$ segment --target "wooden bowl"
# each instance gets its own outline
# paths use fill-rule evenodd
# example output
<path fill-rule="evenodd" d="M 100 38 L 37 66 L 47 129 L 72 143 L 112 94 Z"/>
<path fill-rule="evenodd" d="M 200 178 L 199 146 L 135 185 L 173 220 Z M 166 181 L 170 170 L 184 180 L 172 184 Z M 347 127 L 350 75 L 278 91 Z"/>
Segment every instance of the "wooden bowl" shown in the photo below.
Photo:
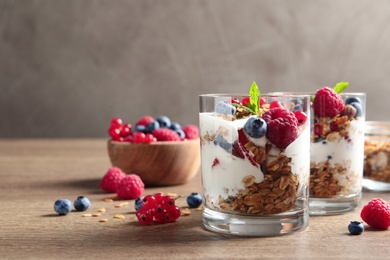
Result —
<path fill-rule="evenodd" d="M 125 142 L 108 141 L 108 152 L 112 165 L 122 169 L 126 174 L 134 173 L 140 176 L 146 186 L 163 186 L 183 184 L 192 179 L 198 172 L 200 168 L 200 139 L 173 142 L 157 142 L 149 144 L 136 144 Z"/>

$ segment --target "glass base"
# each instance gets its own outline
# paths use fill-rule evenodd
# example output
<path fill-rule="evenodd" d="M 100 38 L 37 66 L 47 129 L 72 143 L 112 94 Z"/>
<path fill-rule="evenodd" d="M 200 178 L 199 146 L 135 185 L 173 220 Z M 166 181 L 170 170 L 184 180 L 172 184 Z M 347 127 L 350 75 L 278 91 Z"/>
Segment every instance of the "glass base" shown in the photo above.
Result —
<path fill-rule="evenodd" d="M 260 216 L 232 214 L 224 213 L 204 208 L 203 213 L 203 223 L 206 229 L 219 233 L 240 236 L 258 237 L 275 236 L 287 234 L 303 230 L 309 225 L 309 216 L 308 212 L 304 210 L 272 215 L 262 215 Z"/>
<path fill-rule="evenodd" d="M 371 191 L 386 192 L 390 191 L 390 183 L 378 181 L 373 180 L 369 179 L 363 178 L 362 185 L 364 189 Z"/>
<path fill-rule="evenodd" d="M 353 211 L 359 206 L 361 200 L 362 194 L 361 192 L 357 194 L 349 197 L 344 197 L 322 198 L 315 198 L 309 197 L 309 215 L 334 215 L 341 214 Z"/>

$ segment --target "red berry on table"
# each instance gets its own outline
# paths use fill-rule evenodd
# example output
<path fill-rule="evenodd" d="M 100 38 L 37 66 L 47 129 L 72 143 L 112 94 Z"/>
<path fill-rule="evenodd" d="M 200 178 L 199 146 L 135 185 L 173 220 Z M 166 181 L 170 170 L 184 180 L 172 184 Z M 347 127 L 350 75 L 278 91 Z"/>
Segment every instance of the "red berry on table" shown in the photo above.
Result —
<path fill-rule="evenodd" d="M 164 196 L 161 201 L 161 206 L 162 204 L 163 208 L 168 209 L 174 206 L 175 206 L 175 199 L 173 197 L 169 196 Z"/>
<path fill-rule="evenodd" d="M 148 209 L 153 209 L 153 208 L 156 204 L 156 198 L 152 195 L 148 194 L 150 195 L 147 195 L 143 198 L 142 203 L 142 207 Z"/>
<path fill-rule="evenodd" d="M 153 220 L 153 218 L 152 211 L 150 209 L 140 208 L 137 212 L 136 214 L 137 218 L 142 225 L 148 225 L 152 224 Z"/>
<path fill-rule="evenodd" d="M 166 210 L 164 209 L 158 214 L 154 215 L 154 218 L 157 223 L 165 224 L 166 223 L 171 222 L 170 217 L 170 216 Z"/>
<path fill-rule="evenodd" d="M 169 218 L 170 216 L 170 221 L 174 221 L 178 219 L 180 217 L 181 213 L 181 211 L 179 207 L 177 206 L 175 206 L 171 208 L 168 210 Z"/>
<path fill-rule="evenodd" d="M 100 187 L 106 192 L 114 193 L 117 191 L 117 187 L 120 181 L 126 176 L 124 172 L 119 168 L 115 167 L 112 167 L 108 169 L 108 170 L 101 180 L 100 183 Z"/>
<path fill-rule="evenodd" d="M 185 138 L 191 140 L 200 138 L 199 137 L 199 130 L 197 126 L 195 125 L 189 124 L 182 128 L 182 129 L 185 134 Z"/>
<path fill-rule="evenodd" d="M 124 177 L 119 183 L 117 187 L 117 195 L 119 199 L 136 199 L 141 196 L 144 191 L 144 184 L 139 176 L 135 174 L 129 174 Z"/>
<path fill-rule="evenodd" d="M 157 204 L 161 204 L 162 200 L 165 196 L 164 194 L 160 192 L 161 193 L 157 193 L 153 195 L 155 199 Z"/>
<path fill-rule="evenodd" d="M 323 87 L 317 91 L 313 102 L 314 115 L 320 117 L 331 117 L 331 118 L 341 113 L 344 109 L 344 102 L 339 94 L 338 94 L 331 88 L 327 87 Z"/>
<path fill-rule="evenodd" d="M 113 127 L 118 128 L 122 126 L 122 119 L 117 117 L 115 117 L 111 119 L 110 127 Z"/>
<path fill-rule="evenodd" d="M 363 208 L 360 215 L 364 222 L 365 222 L 370 226 L 374 228 L 381 229 L 388 229 L 390 225 L 390 206 L 387 202 L 380 198 L 374 198 L 366 205 Z"/>
<path fill-rule="evenodd" d="M 307 117 L 305 113 L 299 110 L 297 111 L 295 111 L 294 114 L 298 121 L 298 125 L 301 125 L 305 123 L 307 118 Z"/>
<path fill-rule="evenodd" d="M 149 123 L 153 122 L 156 120 L 153 117 L 149 116 L 145 116 L 141 118 L 140 118 L 135 125 L 142 125 L 146 127 Z"/>
<path fill-rule="evenodd" d="M 280 148 L 284 149 L 298 137 L 298 121 L 292 112 L 284 108 L 280 107 L 276 107 L 271 109 L 264 113 L 263 118 L 267 124 L 267 136 L 270 141 L 275 145 Z"/>

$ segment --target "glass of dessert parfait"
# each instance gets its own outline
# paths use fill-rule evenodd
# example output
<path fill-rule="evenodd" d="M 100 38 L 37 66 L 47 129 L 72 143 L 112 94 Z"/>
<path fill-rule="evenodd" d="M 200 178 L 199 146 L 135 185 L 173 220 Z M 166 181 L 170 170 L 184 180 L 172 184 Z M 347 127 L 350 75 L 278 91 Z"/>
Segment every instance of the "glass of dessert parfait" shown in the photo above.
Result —
<path fill-rule="evenodd" d="M 323 87 L 316 92 L 312 101 L 312 111 L 313 119 L 312 123 L 311 148 L 310 183 L 310 188 L 309 207 L 310 215 L 332 215 L 352 211 L 359 206 L 361 199 L 364 155 L 364 135 L 365 113 L 365 101 L 366 97 L 365 93 L 341 93 L 336 84 L 336 88 Z"/>
<path fill-rule="evenodd" d="M 206 229 L 216 232 L 241 236 L 274 236 L 292 233 L 302 230 L 307 226 L 309 221 L 308 206 L 308 192 L 310 169 L 310 95 L 281 94 L 256 96 L 251 89 L 251 96 L 240 94 L 208 94 L 200 96 L 201 167 L 204 200 L 203 209 L 203 223 Z"/>
<path fill-rule="evenodd" d="M 390 191 L 390 122 L 386 121 L 366 121 L 365 126 L 364 164 L 363 181 L 363 188 L 373 191 L 381 191 L 385 192 Z"/>

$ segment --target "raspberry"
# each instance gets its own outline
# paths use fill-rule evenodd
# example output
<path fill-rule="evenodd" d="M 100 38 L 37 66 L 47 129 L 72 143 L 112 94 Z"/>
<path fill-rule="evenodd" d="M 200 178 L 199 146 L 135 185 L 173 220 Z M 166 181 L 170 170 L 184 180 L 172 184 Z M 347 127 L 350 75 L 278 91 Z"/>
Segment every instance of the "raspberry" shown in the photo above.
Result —
<path fill-rule="evenodd" d="M 390 205 L 385 201 L 380 198 L 374 198 L 366 205 L 363 208 L 360 215 L 363 220 L 364 221 L 370 226 L 374 228 L 381 229 L 387 229 L 390 225 Z"/>
<path fill-rule="evenodd" d="M 153 122 L 156 120 L 153 117 L 149 116 L 145 116 L 143 117 L 137 121 L 136 125 L 142 125 L 146 127 L 149 123 Z"/>
<path fill-rule="evenodd" d="M 139 207 L 137 211 L 136 215 L 140 223 L 144 225 L 149 225 L 153 223 L 153 219 L 157 223 L 163 224 L 165 223 L 172 222 L 179 218 L 181 214 L 180 208 L 175 205 L 175 200 L 173 197 L 164 195 L 163 193 L 157 193 L 153 195 L 149 194 L 145 196 L 142 200 L 142 207 L 138 206 Z"/>
<path fill-rule="evenodd" d="M 120 169 L 116 167 L 111 167 L 106 173 L 100 182 L 100 187 L 106 192 L 114 193 L 117 191 L 117 187 L 120 181 L 125 177 L 125 173 Z"/>
<path fill-rule="evenodd" d="M 170 129 L 166 128 L 158 128 L 160 129 L 155 129 L 152 133 L 152 134 L 157 140 L 158 141 L 179 141 L 180 139 L 179 135 L 174 131 Z"/>
<path fill-rule="evenodd" d="M 144 190 L 144 184 L 139 176 L 135 174 L 130 174 L 126 176 L 119 182 L 119 183 L 117 187 L 117 192 L 118 198 L 123 199 L 136 199 L 141 196 Z"/>
<path fill-rule="evenodd" d="M 195 139 L 199 138 L 199 130 L 197 126 L 195 125 L 188 125 L 181 129 L 184 131 L 185 135 L 186 138 L 192 140 L 190 139 Z"/>
<path fill-rule="evenodd" d="M 290 111 L 281 107 L 277 107 L 269 110 L 263 115 L 263 119 L 267 122 L 267 138 L 275 145 L 280 148 L 284 149 L 297 138 L 298 134 L 298 126 L 297 128 L 298 121 L 294 114 Z"/>
<path fill-rule="evenodd" d="M 344 107 L 344 103 L 341 97 L 332 89 L 328 87 L 322 87 L 324 88 L 318 90 L 316 93 L 313 103 L 314 114 L 317 116 L 322 117 L 333 117 L 339 114 L 343 111 Z"/>

